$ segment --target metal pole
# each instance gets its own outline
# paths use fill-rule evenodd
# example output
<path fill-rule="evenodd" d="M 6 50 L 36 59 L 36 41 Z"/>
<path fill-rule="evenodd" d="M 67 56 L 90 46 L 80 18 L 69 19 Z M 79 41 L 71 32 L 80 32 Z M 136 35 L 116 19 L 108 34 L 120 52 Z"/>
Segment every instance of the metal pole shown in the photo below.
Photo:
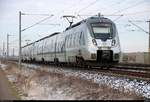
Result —
<path fill-rule="evenodd" d="M 21 69 L 21 11 L 19 11 L 19 69 Z"/>
<path fill-rule="evenodd" d="M 14 47 L 13 49 L 13 58 L 14 56 Z"/>
<path fill-rule="evenodd" d="M 150 63 L 150 20 L 148 21 L 149 23 L 149 65 Z"/>
<path fill-rule="evenodd" d="M 5 42 L 3 42 L 3 62 L 5 59 Z"/>
<path fill-rule="evenodd" d="M 3 58 L 5 54 L 5 42 L 3 42 Z"/>
<path fill-rule="evenodd" d="M 9 53 L 9 34 L 7 34 L 7 59 L 8 61 Z"/>

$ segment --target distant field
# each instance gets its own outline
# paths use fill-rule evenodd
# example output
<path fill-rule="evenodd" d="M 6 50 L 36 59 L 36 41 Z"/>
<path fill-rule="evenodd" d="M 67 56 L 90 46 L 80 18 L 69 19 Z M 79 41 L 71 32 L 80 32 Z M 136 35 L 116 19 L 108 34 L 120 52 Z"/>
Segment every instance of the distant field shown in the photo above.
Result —
<path fill-rule="evenodd" d="M 120 62 L 129 63 L 138 63 L 145 64 L 149 64 L 149 56 L 148 52 L 135 52 L 131 53 L 122 53 L 121 55 Z"/>

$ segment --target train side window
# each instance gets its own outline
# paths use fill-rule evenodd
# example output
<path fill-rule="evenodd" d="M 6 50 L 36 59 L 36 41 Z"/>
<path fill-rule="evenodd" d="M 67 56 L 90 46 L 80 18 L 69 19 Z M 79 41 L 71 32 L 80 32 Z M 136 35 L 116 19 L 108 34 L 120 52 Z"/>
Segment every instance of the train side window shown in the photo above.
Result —
<path fill-rule="evenodd" d="M 68 49 L 69 47 L 69 35 L 68 35 L 66 41 L 66 45 Z"/>
<path fill-rule="evenodd" d="M 78 36 L 79 35 L 75 34 L 75 46 L 77 47 L 78 46 L 77 42 L 78 38 Z"/>
<path fill-rule="evenodd" d="M 52 39 L 51 44 L 51 52 L 55 51 L 53 50 L 54 48 L 54 43 L 53 45 L 54 41 Z"/>
<path fill-rule="evenodd" d="M 79 44 L 82 45 L 82 31 L 80 34 L 79 40 Z"/>
<path fill-rule="evenodd" d="M 62 44 L 62 42 L 60 42 L 59 48 L 59 52 L 61 52 Z"/>
<path fill-rule="evenodd" d="M 61 52 L 65 51 L 64 50 L 64 42 L 62 40 L 61 45 Z"/>
<path fill-rule="evenodd" d="M 80 33 L 77 33 L 77 44 L 79 47 L 80 43 Z"/>
<path fill-rule="evenodd" d="M 74 36 L 73 35 L 75 34 L 72 34 L 71 37 L 71 45 L 72 49 L 73 47 L 74 43 L 73 45 Z"/>
<path fill-rule="evenodd" d="M 69 35 L 68 42 L 68 48 L 70 48 L 70 47 L 71 35 Z"/>
<path fill-rule="evenodd" d="M 45 42 L 45 52 L 51 51 L 51 49 L 50 51 L 51 47 L 49 47 L 51 43 L 50 39 L 47 39 Z"/>
<path fill-rule="evenodd" d="M 72 36 L 71 43 L 71 47 L 73 47 L 74 43 L 73 45 L 74 34 L 70 35 Z"/>
<path fill-rule="evenodd" d="M 74 32 L 73 39 L 73 47 L 75 47 L 75 38 L 76 34 Z"/>
<path fill-rule="evenodd" d="M 74 42 L 74 47 L 76 47 L 76 34 L 74 34 L 74 39 L 73 42 L 74 40 L 73 44 Z"/>
<path fill-rule="evenodd" d="M 72 33 L 70 36 L 70 48 L 72 48 Z"/>
<path fill-rule="evenodd" d="M 61 47 L 62 45 L 60 41 L 59 48 L 59 52 L 61 52 Z"/>
<path fill-rule="evenodd" d="M 58 47 L 60 53 L 61 51 L 61 42 L 59 42 L 59 49 Z"/>
<path fill-rule="evenodd" d="M 37 46 L 36 51 L 38 55 L 39 50 L 38 52 L 39 46 L 39 44 L 37 44 Z"/>
<path fill-rule="evenodd" d="M 53 50 L 53 40 L 51 40 L 51 47 Z"/>
<path fill-rule="evenodd" d="M 65 46 L 67 49 L 67 44 L 68 36 L 66 36 L 65 41 Z"/>
<path fill-rule="evenodd" d="M 51 44 L 48 44 L 52 42 L 48 39 L 46 42 L 46 46 L 45 47 L 46 51 L 45 52 L 51 51 L 50 50 L 49 48 L 52 48 L 48 46 Z M 49 43 L 49 41 L 50 41 L 50 42 Z"/>
<path fill-rule="evenodd" d="M 83 45 L 85 45 L 85 36 L 83 31 L 82 33 Z"/>
<path fill-rule="evenodd" d="M 57 51 L 58 53 L 60 50 L 60 42 L 58 42 Z"/>
<path fill-rule="evenodd" d="M 67 49 L 68 47 L 68 36 L 67 34 L 65 42 L 66 46 Z"/>
<path fill-rule="evenodd" d="M 72 39 L 72 43 L 73 45 L 71 46 L 75 47 L 75 42 L 74 44 L 75 38 L 75 34 L 74 32 Z"/>
<path fill-rule="evenodd" d="M 67 37 L 67 48 L 69 48 L 69 34 Z"/>
<path fill-rule="evenodd" d="M 56 48 L 57 46 L 56 50 L 57 48 L 56 52 L 59 52 L 60 43 L 58 42 L 57 41 L 57 45 Z"/>
<path fill-rule="evenodd" d="M 82 31 L 81 34 L 82 45 L 85 45 L 85 41 L 84 34 Z"/>
<path fill-rule="evenodd" d="M 59 52 L 60 44 L 60 42 L 58 42 L 57 51 L 55 52 Z"/>
<path fill-rule="evenodd" d="M 75 48 L 76 46 L 75 42 L 76 36 L 76 34 L 74 34 L 73 42 L 74 46 Z"/>

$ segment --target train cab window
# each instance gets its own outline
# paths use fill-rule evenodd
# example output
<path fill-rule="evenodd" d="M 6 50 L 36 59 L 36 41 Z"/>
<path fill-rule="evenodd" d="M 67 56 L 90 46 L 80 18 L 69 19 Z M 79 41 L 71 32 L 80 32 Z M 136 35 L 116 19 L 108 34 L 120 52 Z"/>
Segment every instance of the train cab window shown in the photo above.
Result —
<path fill-rule="evenodd" d="M 101 39 L 105 41 L 108 39 L 112 38 L 112 28 L 111 24 L 104 23 L 100 24 L 99 24 L 95 23 L 97 24 L 92 24 L 92 30 L 94 35 L 96 39 Z"/>

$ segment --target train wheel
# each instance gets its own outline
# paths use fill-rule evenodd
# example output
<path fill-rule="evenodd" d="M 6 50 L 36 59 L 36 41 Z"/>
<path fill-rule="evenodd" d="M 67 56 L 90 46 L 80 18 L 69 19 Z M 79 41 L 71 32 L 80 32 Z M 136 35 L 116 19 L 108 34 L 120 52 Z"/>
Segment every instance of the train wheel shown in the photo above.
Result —
<path fill-rule="evenodd" d="M 84 59 L 81 57 L 76 57 L 76 66 L 83 67 L 84 67 L 85 63 Z"/>
<path fill-rule="evenodd" d="M 59 65 L 59 61 L 58 58 L 54 58 L 54 61 L 55 65 L 59 66 L 57 65 Z"/>
<path fill-rule="evenodd" d="M 92 69 L 92 66 L 88 65 L 87 67 L 88 69 Z"/>
<path fill-rule="evenodd" d="M 45 61 L 43 57 L 41 60 L 42 60 L 42 63 L 46 62 Z"/>

